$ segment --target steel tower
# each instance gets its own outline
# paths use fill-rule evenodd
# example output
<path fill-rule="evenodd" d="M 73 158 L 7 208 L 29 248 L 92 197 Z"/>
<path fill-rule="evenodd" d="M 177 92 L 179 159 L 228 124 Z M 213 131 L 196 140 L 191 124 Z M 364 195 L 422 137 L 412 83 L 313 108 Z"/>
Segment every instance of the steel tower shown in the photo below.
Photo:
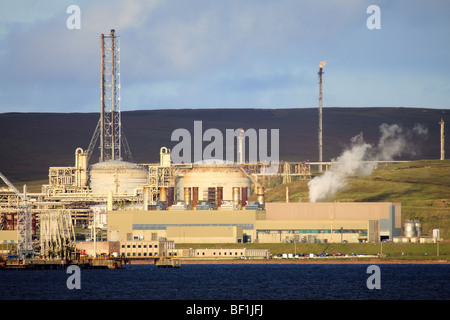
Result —
<path fill-rule="evenodd" d="M 124 135 L 121 122 L 120 101 L 121 103 L 120 92 L 121 85 L 120 80 L 120 37 L 115 34 L 115 30 L 112 28 L 110 35 L 101 34 L 101 81 L 100 85 L 101 91 L 101 111 L 100 118 L 88 149 L 88 162 L 99 137 L 100 139 L 100 162 L 111 160 L 122 160 L 122 144 L 123 144 L 125 155 L 132 161 L 131 153 Z"/>

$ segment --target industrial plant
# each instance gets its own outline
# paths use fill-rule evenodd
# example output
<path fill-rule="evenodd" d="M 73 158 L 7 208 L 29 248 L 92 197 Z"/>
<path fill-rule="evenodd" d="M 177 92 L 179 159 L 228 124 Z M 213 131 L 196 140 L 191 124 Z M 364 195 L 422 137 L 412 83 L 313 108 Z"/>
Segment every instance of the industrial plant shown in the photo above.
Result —
<path fill-rule="evenodd" d="M 17 190 L 4 175 L 0 176 L 9 188 L 0 189 L 0 242 L 17 245 L 17 254 L 19 259 L 68 259 L 72 261 L 84 255 L 91 256 L 109 255 L 119 258 L 193 257 L 208 250 L 176 249 L 176 243 L 224 243 L 345 242 L 416 241 L 433 241 L 420 234 L 420 224 L 414 223 L 414 233 L 408 225 L 402 238 L 401 204 L 390 202 L 365 202 L 361 203 L 327 202 L 270 203 L 265 201 L 264 178 L 269 174 L 263 169 L 271 164 L 237 161 L 229 162 L 173 163 L 171 149 L 164 146 L 154 152 L 160 155 L 159 163 L 134 163 L 122 126 L 120 107 L 120 38 L 113 29 L 109 35 L 101 34 L 101 103 L 100 118 L 88 147 L 74 150 L 74 165 L 49 168 L 48 181 L 37 194 Z M 310 180 L 314 170 L 327 170 L 330 164 L 322 161 L 322 96 L 321 85 L 324 64 L 320 64 L 320 119 L 319 134 L 320 162 L 281 162 L 276 164 L 279 169 L 277 173 L 286 182 L 290 182 L 293 176 Z M 270 253 L 266 250 L 238 250 L 219 249 L 206 253 L 213 256 L 267 258 Z M 74 228 L 90 229 L 91 238 L 78 239 Z M 98 147 L 100 159 L 92 159 L 93 152 Z M 252 195 L 255 201 L 248 201 Z"/>

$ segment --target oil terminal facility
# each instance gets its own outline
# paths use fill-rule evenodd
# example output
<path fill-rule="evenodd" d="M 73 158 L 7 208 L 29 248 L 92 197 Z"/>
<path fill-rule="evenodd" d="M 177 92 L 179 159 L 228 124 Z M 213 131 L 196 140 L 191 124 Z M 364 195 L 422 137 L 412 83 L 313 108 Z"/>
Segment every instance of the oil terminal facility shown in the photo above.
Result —
<path fill-rule="evenodd" d="M 261 177 L 267 164 L 235 162 L 173 164 L 170 148 L 163 147 L 154 151 L 160 153 L 160 163 L 138 163 L 123 160 L 132 157 L 122 129 L 120 110 L 120 39 L 112 29 L 110 34 L 101 36 L 101 112 L 97 127 L 88 147 L 74 149 L 74 166 L 50 167 L 48 184 L 43 185 L 40 193 L 27 193 L 26 188 L 20 192 L 1 174 L 9 188 L 0 189 L 0 243 L 16 244 L 19 257 L 39 256 L 44 259 L 66 258 L 76 249 L 89 255 L 112 254 L 123 257 L 188 256 L 199 254 L 188 250 L 176 249 L 176 243 L 271 243 L 294 242 L 376 242 L 399 239 L 402 233 L 400 203 L 382 202 L 348 203 L 344 202 L 320 203 L 266 203 Z M 328 165 L 321 160 L 317 163 L 283 163 L 278 169 L 284 180 L 294 176 L 311 178 L 311 167 Z M 236 250 L 219 249 L 206 255 L 267 257 L 267 250 Z M 91 229 L 94 236 L 90 239 L 77 240 L 74 229 L 83 226 Z M 92 152 L 98 144 L 100 152 L 99 162 L 90 164 Z M 407 237 L 408 241 L 427 241 L 416 233 Z M 256 201 L 247 200 L 253 195 Z"/>

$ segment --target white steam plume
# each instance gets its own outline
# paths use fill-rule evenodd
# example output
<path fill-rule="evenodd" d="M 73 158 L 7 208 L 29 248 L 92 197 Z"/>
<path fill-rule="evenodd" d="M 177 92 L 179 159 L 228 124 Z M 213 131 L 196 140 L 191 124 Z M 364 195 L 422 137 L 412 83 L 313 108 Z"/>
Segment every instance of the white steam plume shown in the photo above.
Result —
<path fill-rule="evenodd" d="M 415 155 L 415 151 L 413 141 L 416 137 L 427 138 L 427 129 L 418 124 L 411 130 L 403 130 L 398 124 L 389 125 L 383 124 L 379 127 L 381 135 L 377 146 L 370 145 L 364 141 L 362 133 L 352 138 L 350 148 L 342 153 L 338 158 L 332 160 L 331 168 L 322 175 L 314 178 L 308 183 L 309 191 L 309 202 L 316 202 L 334 194 L 338 191 L 346 187 L 348 177 L 356 174 L 363 175 L 367 175 L 371 174 L 376 164 L 369 161 L 387 161 L 392 160 L 396 157 L 405 154 Z"/>

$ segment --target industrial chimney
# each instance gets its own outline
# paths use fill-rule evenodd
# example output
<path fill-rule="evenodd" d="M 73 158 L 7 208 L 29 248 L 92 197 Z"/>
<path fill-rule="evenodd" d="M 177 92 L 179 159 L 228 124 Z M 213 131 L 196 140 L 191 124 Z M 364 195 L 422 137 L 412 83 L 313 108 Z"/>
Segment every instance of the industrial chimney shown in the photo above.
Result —
<path fill-rule="evenodd" d="M 322 172 L 322 167 L 323 155 L 322 151 L 323 147 L 322 138 L 322 83 L 323 67 L 325 66 L 326 62 L 327 61 L 321 61 L 320 64 L 319 73 L 318 71 L 319 79 L 319 125 L 318 134 L 319 154 L 319 172 Z"/>

